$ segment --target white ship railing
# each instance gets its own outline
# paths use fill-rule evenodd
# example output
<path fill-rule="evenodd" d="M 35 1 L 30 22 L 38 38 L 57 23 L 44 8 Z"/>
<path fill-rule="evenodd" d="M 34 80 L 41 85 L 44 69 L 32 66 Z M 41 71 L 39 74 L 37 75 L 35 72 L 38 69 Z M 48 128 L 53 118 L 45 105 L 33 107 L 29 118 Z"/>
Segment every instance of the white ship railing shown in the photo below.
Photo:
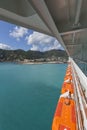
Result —
<path fill-rule="evenodd" d="M 80 130 L 82 130 L 80 122 L 79 113 L 78 109 L 80 108 L 83 122 L 83 130 L 87 130 L 87 104 L 86 100 L 83 95 L 83 92 L 81 87 L 85 87 L 84 88 L 86 92 L 85 94 L 86 94 L 85 96 L 87 96 L 87 90 L 86 86 L 87 88 L 87 78 L 84 74 L 72 59 L 70 58 L 69 60 L 71 61 L 73 70 L 73 75 L 76 89 L 75 87 L 75 97 L 76 103 L 77 107 L 76 105 L 77 109 L 76 107 L 77 111 L 77 115 L 78 119 L 77 118 L 78 122 L 77 121 L 79 129 Z M 78 101 L 77 99 L 78 97 Z"/>

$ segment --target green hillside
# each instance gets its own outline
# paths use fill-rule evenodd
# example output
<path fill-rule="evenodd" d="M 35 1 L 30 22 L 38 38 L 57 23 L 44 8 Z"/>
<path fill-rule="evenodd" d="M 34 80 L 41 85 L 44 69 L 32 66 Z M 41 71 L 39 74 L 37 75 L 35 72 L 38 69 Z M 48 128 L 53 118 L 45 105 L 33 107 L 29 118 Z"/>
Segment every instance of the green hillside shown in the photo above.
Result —
<path fill-rule="evenodd" d="M 18 50 L 4 50 L 0 49 L 0 62 L 11 61 L 11 62 L 16 61 L 24 61 L 25 59 L 30 60 L 34 60 L 35 62 L 36 59 L 40 61 L 40 59 L 44 59 L 42 60 L 45 61 L 48 59 L 51 61 L 52 60 L 58 60 L 58 58 L 61 59 L 62 58 L 67 60 L 67 56 L 68 57 L 65 51 L 63 50 L 52 50 L 44 52 L 34 51 L 28 50 L 30 51 L 25 51 L 20 49 Z"/>

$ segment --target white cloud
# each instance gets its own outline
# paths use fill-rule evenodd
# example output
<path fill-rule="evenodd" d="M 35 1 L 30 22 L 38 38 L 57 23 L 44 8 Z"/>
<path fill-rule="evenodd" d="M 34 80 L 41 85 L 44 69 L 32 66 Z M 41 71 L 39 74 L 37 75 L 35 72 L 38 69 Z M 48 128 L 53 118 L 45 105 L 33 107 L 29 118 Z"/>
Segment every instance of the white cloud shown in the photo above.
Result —
<path fill-rule="evenodd" d="M 27 43 L 27 44 L 31 46 L 31 48 L 29 49 L 34 50 L 45 51 L 53 49 L 62 49 L 62 48 L 58 41 L 54 38 L 44 34 L 37 32 L 33 32 L 32 34 L 26 37 Z"/>
<path fill-rule="evenodd" d="M 25 27 L 20 27 L 16 26 L 15 29 L 14 27 L 12 31 L 11 29 L 9 35 L 14 38 L 17 38 L 15 39 L 19 41 L 20 39 L 21 38 L 27 34 L 28 33 L 28 29 L 24 28 Z"/>
<path fill-rule="evenodd" d="M 34 51 L 34 50 L 38 51 L 39 50 L 38 46 L 37 46 L 33 44 L 30 50 Z"/>
<path fill-rule="evenodd" d="M 0 43 L 0 49 L 11 50 L 12 48 L 12 47 L 6 44 Z"/>

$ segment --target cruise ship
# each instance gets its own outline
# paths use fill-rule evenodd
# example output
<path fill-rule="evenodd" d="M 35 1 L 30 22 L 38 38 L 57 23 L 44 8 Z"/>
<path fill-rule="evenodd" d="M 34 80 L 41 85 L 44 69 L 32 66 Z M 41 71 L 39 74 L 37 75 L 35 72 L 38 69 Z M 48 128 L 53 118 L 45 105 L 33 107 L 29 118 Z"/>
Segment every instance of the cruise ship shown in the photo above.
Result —
<path fill-rule="evenodd" d="M 61 94 L 55 111 L 54 114 L 52 125 L 52 130 L 87 130 L 87 76 L 87 45 L 87 0 L 0 0 L 0 19 L 4 21 L 5 21 L 25 27 L 31 29 L 33 29 L 39 32 L 55 37 L 64 48 L 66 51 L 69 57 L 68 65 L 65 76 L 63 84 L 61 88 Z"/>

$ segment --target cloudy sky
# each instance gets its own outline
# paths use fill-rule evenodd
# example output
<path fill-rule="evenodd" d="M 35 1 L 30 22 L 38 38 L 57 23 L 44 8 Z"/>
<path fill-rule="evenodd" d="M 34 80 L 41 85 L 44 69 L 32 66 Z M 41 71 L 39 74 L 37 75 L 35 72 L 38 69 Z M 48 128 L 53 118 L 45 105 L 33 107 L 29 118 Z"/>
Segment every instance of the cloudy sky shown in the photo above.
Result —
<path fill-rule="evenodd" d="M 28 29 L 15 25 L 11 24 L 6 22 L 0 21 L 0 49 L 9 49 L 7 50 L 11 49 L 15 50 L 16 49 L 31 50 L 45 51 L 53 49 L 63 49 L 59 43 L 56 39 L 47 35 L 37 32 L 33 30 Z"/>

